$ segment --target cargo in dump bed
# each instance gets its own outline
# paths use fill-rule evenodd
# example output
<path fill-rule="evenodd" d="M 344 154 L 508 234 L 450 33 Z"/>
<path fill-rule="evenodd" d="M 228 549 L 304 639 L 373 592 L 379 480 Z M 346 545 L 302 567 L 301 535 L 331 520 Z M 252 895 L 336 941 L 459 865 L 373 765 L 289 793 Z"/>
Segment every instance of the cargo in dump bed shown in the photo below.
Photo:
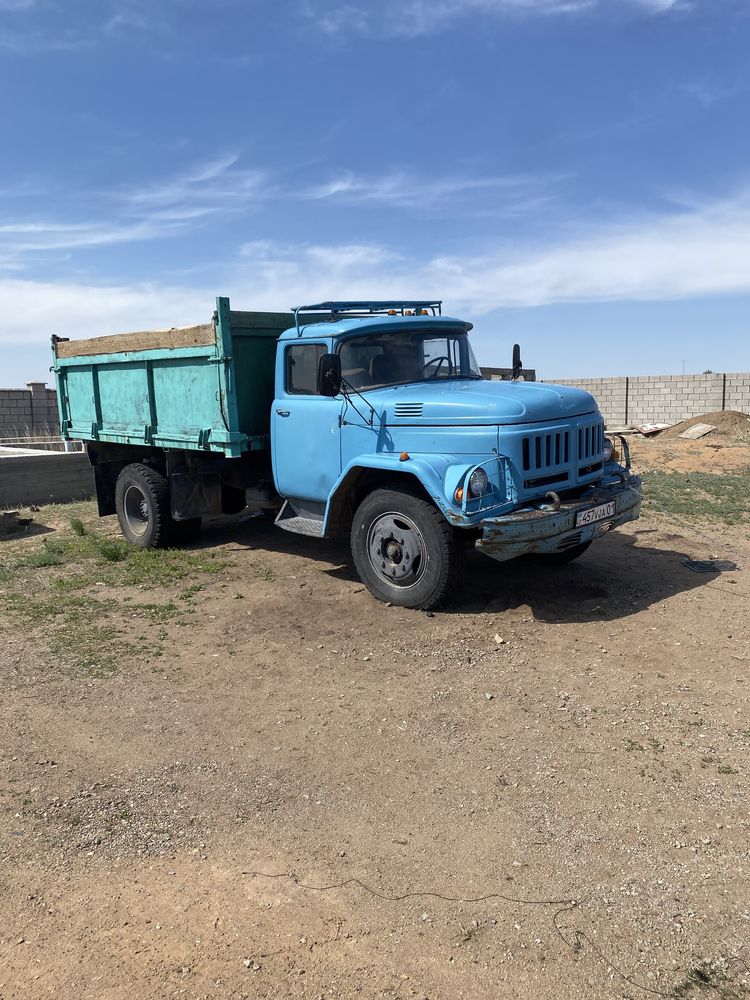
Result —
<path fill-rule="evenodd" d="M 211 322 L 191 327 L 115 335 L 82 340 L 53 339 L 61 431 L 65 438 L 218 453 L 231 457 L 269 447 L 270 411 L 274 396 L 274 371 L 276 342 L 280 334 L 292 325 L 290 313 L 231 311 L 228 298 L 217 298 L 217 308 Z"/>

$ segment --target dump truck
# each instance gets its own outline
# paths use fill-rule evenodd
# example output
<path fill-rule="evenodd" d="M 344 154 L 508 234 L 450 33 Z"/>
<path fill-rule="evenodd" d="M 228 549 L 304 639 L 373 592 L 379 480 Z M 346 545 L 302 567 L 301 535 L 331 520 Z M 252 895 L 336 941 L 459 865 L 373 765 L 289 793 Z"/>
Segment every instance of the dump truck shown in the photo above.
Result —
<path fill-rule="evenodd" d="M 136 547 L 170 546 L 195 538 L 203 518 L 249 510 L 266 513 L 281 530 L 321 538 L 350 537 L 353 562 L 362 581 L 376 599 L 404 607 L 430 609 L 444 601 L 456 585 L 469 547 L 500 561 L 531 555 L 547 564 L 570 563 L 606 532 L 640 516 L 640 482 L 631 470 L 626 441 L 605 434 L 604 421 L 591 394 L 575 388 L 537 382 L 485 380 L 477 364 L 469 338 L 472 323 L 444 315 L 440 300 L 323 302 L 280 313 L 233 310 L 227 297 L 218 297 L 211 321 L 197 326 L 82 339 L 52 338 L 60 424 L 64 439 L 83 439 L 93 469 L 99 515 L 117 515 L 123 536 Z M 513 372 L 521 370 L 516 348 Z"/>

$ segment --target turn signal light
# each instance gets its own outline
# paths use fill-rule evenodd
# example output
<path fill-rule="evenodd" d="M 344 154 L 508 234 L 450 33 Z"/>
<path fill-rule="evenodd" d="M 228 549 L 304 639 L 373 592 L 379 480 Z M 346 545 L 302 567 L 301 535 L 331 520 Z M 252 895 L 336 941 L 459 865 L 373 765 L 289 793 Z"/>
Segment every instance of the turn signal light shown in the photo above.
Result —
<path fill-rule="evenodd" d="M 462 502 L 464 495 L 464 491 L 463 487 L 458 487 L 455 492 L 455 498 L 458 503 Z"/>

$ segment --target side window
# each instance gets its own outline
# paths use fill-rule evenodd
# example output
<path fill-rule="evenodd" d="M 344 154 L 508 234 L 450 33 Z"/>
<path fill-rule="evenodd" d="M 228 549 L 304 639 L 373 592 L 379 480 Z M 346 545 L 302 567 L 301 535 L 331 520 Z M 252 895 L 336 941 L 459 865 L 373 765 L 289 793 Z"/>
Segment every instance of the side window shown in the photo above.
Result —
<path fill-rule="evenodd" d="M 287 393 L 311 395 L 318 395 L 317 377 L 319 360 L 327 352 L 324 344 L 295 344 L 286 348 L 285 361 L 285 385 Z"/>

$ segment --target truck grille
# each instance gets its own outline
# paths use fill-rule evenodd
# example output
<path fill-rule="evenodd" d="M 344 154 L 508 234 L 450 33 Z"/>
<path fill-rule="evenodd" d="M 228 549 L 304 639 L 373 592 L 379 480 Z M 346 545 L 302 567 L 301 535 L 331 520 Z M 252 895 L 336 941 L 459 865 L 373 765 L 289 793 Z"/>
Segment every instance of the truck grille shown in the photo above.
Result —
<path fill-rule="evenodd" d="M 602 456 L 604 436 L 601 417 L 578 426 L 543 431 L 524 436 L 521 441 L 521 457 L 525 489 L 535 489 L 562 484 L 594 474 L 602 468 Z"/>
<path fill-rule="evenodd" d="M 580 465 L 586 465 L 591 464 L 592 460 L 596 460 L 600 458 L 603 450 L 603 425 L 599 420 L 598 422 L 585 426 L 579 427 L 577 431 L 578 439 L 578 460 Z"/>
<path fill-rule="evenodd" d="M 533 471 L 545 471 L 551 468 L 567 464 L 569 460 L 570 444 L 570 431 L 563 430 L 527 436 L 522 439 L 523 468 L 524 472 Z"/>

